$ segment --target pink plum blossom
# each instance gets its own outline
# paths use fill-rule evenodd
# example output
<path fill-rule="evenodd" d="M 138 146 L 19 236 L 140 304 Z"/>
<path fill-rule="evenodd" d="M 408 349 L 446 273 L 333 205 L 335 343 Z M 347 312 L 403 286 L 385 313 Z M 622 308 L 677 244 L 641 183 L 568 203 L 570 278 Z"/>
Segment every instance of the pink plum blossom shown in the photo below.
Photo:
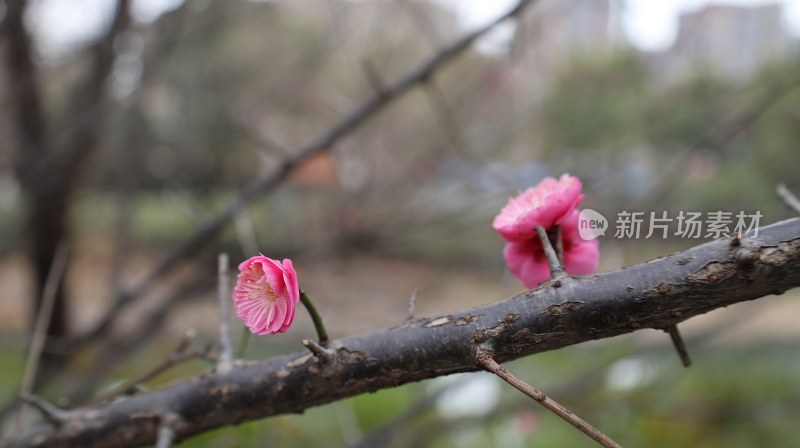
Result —
<path fill-rule="evenodd" d="M 537 236 L 524 241 L 507 242 L 503 254 L 508 267 L 512 274 L 528 288 L 534 288 L 550 278 L 550 270 L 541 243 Z M 561 229 L 564 264 L 564 268 L 567 273 L 575 275 L 581 275 L 593 273 L 597 267 L 599 260 L 599 243 L 597 239 L 583 240 L 580 236 L 578 230 L 578 221 L 579 213 L 576 208 L 560 223 Z"/>
<path fill-rule="evenodd" d="M 296 307 L 300 299 L 300 292 L 296 272 L 290 259 L 284 259 L 282 262 L 260 255 L 246 260 L 239 265 L 239 272 L 236 285 L 233 292 L 233 297 L 236 314 L 240 317 L 251 332 L 259 335 L 281 333 L 286 331 L 291 325 L 294 319 Z"/>
<path fill-rule="evenodd" d="M 550 271 L 541 242 L 535 229 L 538 225 L 549 230 L 560 225 L 563 251 L 564 268 L 567 273 L 576 275 L 589 274 L 595 271 L 599 261 L 599 244 L 597 240 L 582 240 L 578 230 L 579 212 L 576 207 L 583 201 L 582 185 L 578 178 L 565 173 L 557 180 L 551 177 L 544 178 L 536 187 L 530 188 L 510 200 L 493 221 L 493 226 L 507 241 L 503 254 L 510 271 L 518 279 L 528 288 L 534 288 L 551 277 Z"/>
<path fill-rule="evenodd" d="M 509 242 L 524 242 L 537 237 L 535 226 L 541 226 L 548 229 L 561 223 L 563 219 L 581 203 L 584 197 L 582 193 L 582 185 L 578 178 L 564 173 L 559 180 L 549 177 L 544 178 L 536 187 L 530 188 L 510 200 L 493 221 L 493 228 L 497 231 Z"/>

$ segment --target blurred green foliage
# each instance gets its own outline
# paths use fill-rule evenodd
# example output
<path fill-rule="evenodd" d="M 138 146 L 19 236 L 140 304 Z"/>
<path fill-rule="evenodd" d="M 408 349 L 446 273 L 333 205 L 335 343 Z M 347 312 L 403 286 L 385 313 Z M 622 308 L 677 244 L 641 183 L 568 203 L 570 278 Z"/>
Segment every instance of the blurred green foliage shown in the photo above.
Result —
<path fill-rule="evenodd" d="M 642 113 L 645 105 L 646 72 L 635 53 L 621 50 L 610 54 L 603 53 L 597 54 L 578 55 L 557 78 L 545 104 L 545 128 L 548 133 L 548 145 L 553 152 L 566 149 L 590 151 L 616 149 L 621 141 L 637 140 L 643 137 Z"/>
<path fill-rule="evenodd" d="M 645 134 L 648 141 L 655 145 L 664 145 L 666 150 L 670 147 L 692 147 L 701 143 L 720 121 L 730 114 L 731 104 L 736 98 L 736 89 L 720 80 L 700 73 L 697 77 L 680 84 L 662 89 L 652 94 L 652 98 L 647 98 L 643 109 Z"/>
<path fill-rule="evenodd" d="M 759 76 L 743 84 L 727 83 L 702 72 L 679 82 L 665 83 L 654 79 L 642 54 L 621 50 L 610 54 L 577 55 L 557 79 L 550 94 L 546 99 L 542 118 L 548 152 L 554 156 L 570 152 L 565 169 L 587 173 L 589 197 L 594 189 L 591 173 L 601 167 L 598 185 L 607 183 L 610 176 L 622 176 L 622 186 L 603 200 L 598 206 L 623 207 L 648 197 L 647 187 L 660 183 L 662 173 L 674 174 L 662 203 L 649 202 L 647 210 L 761 210 L 767 223 L 790 216 L 790 212 L 774 195 L 775 184 L 782 182 L 797 190 L 800 186 L 800 179 L 797 175 L 800 162 L 800 133 L 797 124 L 800 108 L 800 84 L 797 61 L 791 60 L 765 68 Z M 626 179 L 626 170 L 633 166 L 641 173 L 638 183 Z M 672 173 L 667 167 L 677 163 L 682 168 Z"/>

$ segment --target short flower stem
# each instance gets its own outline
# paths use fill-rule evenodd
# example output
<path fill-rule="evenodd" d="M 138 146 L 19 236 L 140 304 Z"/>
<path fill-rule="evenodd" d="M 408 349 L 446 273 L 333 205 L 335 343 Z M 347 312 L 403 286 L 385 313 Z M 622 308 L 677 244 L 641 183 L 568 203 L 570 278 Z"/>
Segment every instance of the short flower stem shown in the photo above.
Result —
<path fill-rule="evenodd" d="M 300 295 L 300 301 L 306 308 L 310 315 L 319 338 L 319 343 L 322 347 L 326 347 L 329 341 L 329 339 L 321 317 L 308 296 L 305 292 L 301 290 Z"/>
<path fill-rule="evenodd" d="M 251 331 L 245 326 L 244 326 L 238 343 L 236 355 L 236 359 L 242 359 L 246 352 L 250 337 Z"/>
<path fill-rule="evenodd" d="M 563 267 L 564 265 L 563 243 L 562 232 L 560 225 L 557 225 L 547 232 L 550 240 L 555 251 L 561 266 Z"/>
<path fill-rule="evenodd" d="M 544 253 L 551 272 L 551 279 L 558 279 L 564 276 L 564 271 L 557 254 L 552 245 L 547 231 L 542 226 L 536 226 L 535 229 L 541 241 Z"/>

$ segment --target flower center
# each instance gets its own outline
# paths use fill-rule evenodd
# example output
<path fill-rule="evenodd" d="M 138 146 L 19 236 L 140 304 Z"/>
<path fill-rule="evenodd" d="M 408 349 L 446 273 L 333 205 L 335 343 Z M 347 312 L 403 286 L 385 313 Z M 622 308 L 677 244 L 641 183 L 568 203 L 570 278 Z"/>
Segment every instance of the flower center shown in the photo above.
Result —
<path fill-rule="evenodd" d="M 270 304 L 274 304 L 278 299 L 278 298 L 274 291 L 272 287 L 267 281 L 262 284 L 263 299 Z"/>
<path fill-rule="evenodd" d="M 265 273 L 259 266 L 253 265 L 249 269 L 249 278 L 247 282 L 248 295 L 252 298 L 261 300 L 269 304 L 273 304 L 279 300 L 272 286 L 268 281 L 264 280 Z"/>

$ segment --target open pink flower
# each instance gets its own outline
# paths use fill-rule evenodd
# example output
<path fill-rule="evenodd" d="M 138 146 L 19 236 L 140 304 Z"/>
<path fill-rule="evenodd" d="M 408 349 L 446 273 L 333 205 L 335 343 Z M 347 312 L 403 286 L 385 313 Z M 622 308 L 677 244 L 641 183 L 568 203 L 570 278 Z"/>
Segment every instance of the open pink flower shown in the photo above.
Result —
<path fill-rule="evenodd" d="M 541 226 L 547 229 L 558 224 L 581 203 L 584 197 L 582 193 L 582 184 L 577 178 L 568 174 L 563 174 L 559 180 L 549 177 L 544 178 L 536 187 L 530 188 L 510 200 L 493 221 L 493 226 L 508 242 L 521 242 L 536 238 L 535 226 Z"/>
<path fill-rule="evenodd" d="M 551 277 L 550 270 L 543 249 L 539 236 L 523 241 L 508 242 L 504 249 L 503 255 L 511 273 L 528 288 L 534 288 Z M 596 270 L 599 260 L 599 243 L 597 239 L 585 240 L 580 237 L 578 230 L 579 211 L 575 209 L 564 218 L 560 223 L 563 249 L 564 268 L 567 273 L 577 275 L 590 274 Z"/>
<path fill-rule="evenodd" d="M 551 177 L 545 177 L 536 187 L 530 188 L 509 201 L 493 221 L 493 226 L 508 242 L 504 249 L 504 257 L 511 273 L 528 288 L 534 288 L 551 277 L 550 270 L 539 238 L 535 229 L 538 225 L 548 230 L 558 225 L 561 229 L 561 233 L 565 272 L 578 275 L 593 273 L 599 261 L 598 240 L 584 240 L 579 236 L 578 227 L 579 212 L 576 207 L 583 201 L 582 184 L 577 178 L 566 173 L 557 180 Z"/>
<path fill-rule="evenodd" d="M 252 333 L 261 335 L 285 332 L 290 326 L 294 319 L 296 307 L 300 299 L 300 295 L 296 272 L 290 259 L 284 259 L 282 263 L 259 254 L 239 264 L 239 272 L 236 285 L 233 292 L 233 297 L 236 314 L 242 319 Z"/>

